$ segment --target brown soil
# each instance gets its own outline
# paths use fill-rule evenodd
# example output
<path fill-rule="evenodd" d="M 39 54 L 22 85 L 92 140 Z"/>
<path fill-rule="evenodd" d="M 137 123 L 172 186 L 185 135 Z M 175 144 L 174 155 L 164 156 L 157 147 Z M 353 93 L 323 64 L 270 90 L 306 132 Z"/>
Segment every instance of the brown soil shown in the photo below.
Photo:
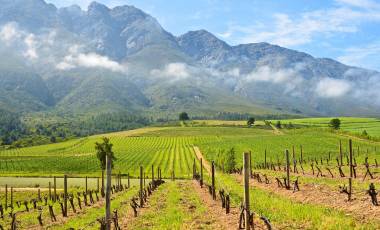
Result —
<path fill-rule="evenodd" d="M 282 188 L 278 188 L 275 178 L 270 178 L 271 182 L 270 184 L 260 183 L 252 179 L 250 182 L 251 185 L 267 191 L 271 193 L 279 194 L 280 195 L 299 202 L 304 203 L 320 205 L 340 210 L 355 217 L 358 221 L 366 223 L 375 220 L 380 222 L 380 206 L 373 206 L 370 197 L 363 191 L 354 192 L 352 201 L 347 201 L 347 195 L 345 194 L 339 193 L 338 189 L 334 190 L 327 185 L 313 184 L 304 184 L 300 181 L 300 191 L 296 192 Z M 204 166 L 209 165 L 198 148 L 194 146 L 194 149 L 198 158 L 203 158 Z M 240 175 L 236 174 L 236 179 L 242 184 L 243 177 Z M 305 175 L 309 177 L 313 175 Z"/>
<path fill-rule="evenodd" d="M 193 188 L 199 195 L 204 205 L 206 206 L 208 215 L 210 216 L 210 220 L 214 220 L 213 221 L 215 225 L 212 229 L 239 229 L 239 225 L 240 209 L 236 207 L 230 207 L 230 213 L 226 215 L 226 211 L 222 208 L 220 199 L 218 196 L 216 201 L 213 200 L 211 195 L 209 194 L 208 190 L 204 185 L 202 189 L 197 181 L 193 181 Z M 255 229 L 267 229 L 264 224 L 260 220 L 255 218 L 254 223 L 255 221 Z"/>
<path fill-rule="evenodd" d="M 284 188 L 279 188 L 274 178 L 270 178 L 271 182 L 270 184 L 260 183 L 253 179 L 250 181 L 250 185 L 272 193 L 278 194 L 293 200 L 303 203 L 316 204 L 325 206 L 343 211 L 350 215 L 354 216 L 359 222 L 369 222 L 375 220 L 380 221 L 380 207 L 373 206 L 368 195 L 364 196 L 364 190 L 359 193 L 353 193 L 353 201 L 347 201 L 347 195 L 341 193 L 337 190 L 332 190 L 328 185 L 310 184 L 300 184 L 300 191 L 296 192 L 292 190 L 287 190 Z M 236 175 L 236 178 L 241 184 L 243 179 L 241 175 Z"/>
<path fill-rule="evenodd" d="M 194 151 L 196 155 L 199 160 L 202 159 L 202 162 L 203 166 L 210 175 L 211 173 L 211 166 L 207 160 L 203 157 L 203 155 L 200 150 L 199 147 L 195 146 L 193 146 Z"/>

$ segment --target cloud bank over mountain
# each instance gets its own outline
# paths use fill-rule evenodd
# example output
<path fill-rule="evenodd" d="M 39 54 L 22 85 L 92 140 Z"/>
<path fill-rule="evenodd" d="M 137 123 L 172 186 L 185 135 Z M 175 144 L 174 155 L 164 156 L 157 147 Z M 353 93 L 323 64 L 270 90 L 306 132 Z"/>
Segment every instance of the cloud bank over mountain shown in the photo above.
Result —
<path fill-rule="evenodd" d="M 262 42 L 231 46 L 205 30 L 191 31 L 178 37 L 173 36 L 162 27 L 155 18 L 132 6 L 121 6 L 110 9 L 104 5 L 94 2 L 84 11 L 75 6 L 58 9 L 39 0 L 32 0 L 35 4 L 21 4 L 21 1 L 8 2 L 4 11 L 0 11 L 0 51 L 5 54 L 11 54 L 13 64 L 6 68 L 5 73 L 18 65 L 24 65 L 39 78 L 54 102 L 42 108 L 73 111 L 101 108 L 110 101 L 113 109 L 124 109 L 141 112 L 160 111 L 166 113 L 176 113 L 184 109 L 192 109 L 208 114 L 224 111 L 254 113 L 284 113 L 310 115 L 380 115 L 380 94 L 378 90 L 380 77 L 378 72 L 345 65 L 331 59 L 315 58 L 307 54 Z M 286 17 L 279 15 L 289 29 L 296 29 Z M 93 108 L 82 105 L 93 105 Z M 343 26 L 342 29 L 351 29 Z"/>

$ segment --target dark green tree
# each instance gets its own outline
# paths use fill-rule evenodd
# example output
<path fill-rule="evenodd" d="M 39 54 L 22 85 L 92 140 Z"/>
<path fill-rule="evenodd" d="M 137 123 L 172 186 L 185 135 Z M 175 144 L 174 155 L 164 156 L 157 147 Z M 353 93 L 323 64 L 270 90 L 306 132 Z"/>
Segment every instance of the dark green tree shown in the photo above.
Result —
<path fill-rule="evenodd" d="M 113 144 L 110 143 L 110 139 L 106 137 L 103 137 L 103 142 L 101 143 L 96 142 L 95 144 L 95 148 L 97 153 L 97 159 L 98 159 L 100 163 L 100 167 L 102 171 L 102 186 L 101 191 L 103 198 L 104 196 L 104 172 L 106 168 L 106 157 L 109 156 L 110 156 L 112 160 L 112 164 L 111 166 L 113 169 L 114 162 L 116 159 L 112 150 Z"/>
<path fill-rule="evenodd" d="M 231 148 L 230 150 L 226 152 L 226 158 L 224 164 L 225 162 L 225 171 L 229 173 L 232 173 L 236 166 L 235 152 L 234 148 Z"/>
<path fill-rule="evenodd" d="M 368 133 L 365 129 L 364 131 L 363 129 L 362 136 L 368 137 Z"/>
<path fill-rule="evenodd" d="M 254 117 L 250 117 L 247 122 L 247 124 L 250 128 L 251 127 L 253 126 L 255 122 L 255 118 Z"/>
<path fill-rule="evenodd" d="M 332 128 L 337 130 L 340 129 L 341 124 L 341 120 L 337 118 L 333 118 L 335 119 L 331 119 L 329 123 L 329 126 Z"/>
<path fill-rule="evenodd" d="M 281 121 L 277 121 L 276 126 L 278 129 L 281 129 L 282 127 Z"/>
<path fill-rule="evenodd" d="M 179 120 L 181 121 L 185 121 L 190 119 L 187 113 L 185 112 L 183 112 L 179 114 Z"/>

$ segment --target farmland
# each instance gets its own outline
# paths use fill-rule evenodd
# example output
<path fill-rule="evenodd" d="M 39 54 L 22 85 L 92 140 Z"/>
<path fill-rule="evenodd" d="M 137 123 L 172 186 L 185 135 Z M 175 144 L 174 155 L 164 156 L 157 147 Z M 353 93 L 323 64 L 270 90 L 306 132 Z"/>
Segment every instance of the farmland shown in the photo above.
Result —
<path fill-rule="evenodd" d="M 114 195 L 112 207 L 118 210 L 120 224 L 131 229 L 148 229 L 151 225 L 157 229 L 181 229 L 185 228 L 227 229 L 238 222 L 239 207 L 243 198 L 242 176 L 238 173 L 230 174 L 224 172 L 223 154 L 233 148 L 237 170 L 243 166 L 242 152 L 251 151 L 253 171 L 268 178 L 271 183 L 258 183 L 253 177 L 250 188 L 252 211 L 269 219 L 276 228 L 292 229 L 296 228 L 311 229 L 376 229 L 380 228 L 379 208 L 371 205 L 366 190 L 370 181 L 379 187 L 379 168 L 373 166 L 376 158 L 380 163 L 380 143 L 356 138 L 353 143 L 355 161 L 358 161 L 358 178 L 352 181 L 356 199 L 348 203 L 345 194 L 340 193 L 338 187 L 347 183 L 346 177 L 340 178 L 334 160 L 339 157 L 339 142 L 341 142 L 344 159 L 349 151 L 348 146 L 349 136 L 334 132 L 316 126 L 304 128 L 275 130 L 261 122 L 250 128 L 241 122 L 197 121 L 186 126 L 154 127 L 87 137 L 60 143 L 26 148 L 5 150 L 0 152 L 1 163 L 0 170 L 2 176 L 20 176 L 20 179 L 0 177 L 0 193 L 4 191 L 4 184 L 19 188 L 34 187 L 33 190 L 15 192 L 15 199 L 25 199 L 29 197 L 35 197 L 36 189 L 41 188 L 43 195 L 47 194 L 47 183 L 52 181 L 52 176 L 61 176 L 65 174 L 71 177 L 80 177 L 89 176 L 89 189 L 96 189 L 96 182 L 101 172 L 94 146 L 104 136 L 109 137 L 116 157 L 113 172 L 123 176 L 122 184 L 126 184 L 126 175 L 138 178 L 140 165 L 149 177 L 152 165 L 162 170 L 162 177 L 167 181 L 155 191 L 137 217 L 133 217 L 131 208 L 126 203 L 138 192 L 137 181 L 131 183 L 131 188 Z M 215 189 L 224 191 L 231 196 L 231 214 L 225 215 L 218 202 L 217 208 L 203 186 L 202 190 L 193 180 L 193 163 L 195 159 L 196 172 L 200 172 L 200 162 L 194 150 L 196 145 L 204 158 L 204 183 L 212 184 L 211 175 L 207 168 L 214 160 L 216 168 Z M 294 155 L 299 158 L 302 150 L 304 174 L 292 172 L 290 180 L 300 179 L 300 191 L 294 193 L 276 186 L 275 179 L 284 176 L 284 171 L 260 167 L 264 162 L 285 165 L 285 149 L 292 151 L 294 146 Z M 46 224 L 54 229 L 80 228 L 93 229 L 98 228 L 96 220 L 105 210 L 94 208 L 99 204 L 95 204 L 79 214 L 71 214 L 63 222 Z M 84 178 L 69 178 L 70 191 L 74 193 L 84 189 Z M 374 178 L 362 180 L 365 172 L 363 164 L 368 156 Z M 32 214 L 24 213 L 20 217 L 24 217 L 21 226 L 38 225 Z M 314 164 L 320 162 L 324 176 L 314 175 Z M 329 176 L 325 168 L 330 168 L 335 177 Z M 349 173 L 348 166 L 344 165 L 342 169 L 345 174 Z M 331 194 L 322 200 L 317 198 L 322 194 Z M 62 186 L 60 181 L 57 185 L 61 192 Z M 170 180 L 174 172 L 176 181 Z M 59 204 L 54 208 L 59 214 Z M 44 210 L 44 216 L 48 219 L 48 214 Z M 45 178 L 26 178 L 32 176 Z M 343 120 L 342 128 L 346 127 Z"/>
<path fill-rule="evenodd" d="M 368 135 L 376 137 L 380 137 L 380 120 L 376 118 L 360 118 L 344 117 L 339 119 L 342 121 L 341 130 L 348 131 L 355 134 L 361 134 L 365 130 L 368 134 Z M 304 119 L 281 120 L 285 124 L 290 122 L 296 124 L 314 127 L 328 127 L 329 121 L 333 118 L 306 118 Z"/>

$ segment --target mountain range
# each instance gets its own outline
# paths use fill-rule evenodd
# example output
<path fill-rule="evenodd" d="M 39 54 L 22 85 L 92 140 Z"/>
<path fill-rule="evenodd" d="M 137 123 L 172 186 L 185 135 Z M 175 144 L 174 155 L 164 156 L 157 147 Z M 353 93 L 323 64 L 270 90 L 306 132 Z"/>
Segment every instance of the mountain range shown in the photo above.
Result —
<path fill-rule="evenodd" d="M 316 58 L 308 54 L 263 42 L 250 44 L 230 45 L 206 30 L 191 31 L 180 36 L 175 36 L 164 29 L 154 17 L 132 6 L 120 6 L 111 8 L 96 2 L 91 3 L 86 11 L 77 6 L 58 8 L 41 0 L 0 0 L 0 109 L 24 114 L 51 113 L 63 115 L 88 114 L 96 114 L 115 111 L 127 111 L 132 113 L 153 116 L 157 118 L 177 115 L 180 111 L 187 111 L 194 116 L 211 116 L 222 112 L 256 114 L 284 114 L 304 116 L 380 116 L 380 72 L 345 65 L 334 60 L 326 58 Z"/>

